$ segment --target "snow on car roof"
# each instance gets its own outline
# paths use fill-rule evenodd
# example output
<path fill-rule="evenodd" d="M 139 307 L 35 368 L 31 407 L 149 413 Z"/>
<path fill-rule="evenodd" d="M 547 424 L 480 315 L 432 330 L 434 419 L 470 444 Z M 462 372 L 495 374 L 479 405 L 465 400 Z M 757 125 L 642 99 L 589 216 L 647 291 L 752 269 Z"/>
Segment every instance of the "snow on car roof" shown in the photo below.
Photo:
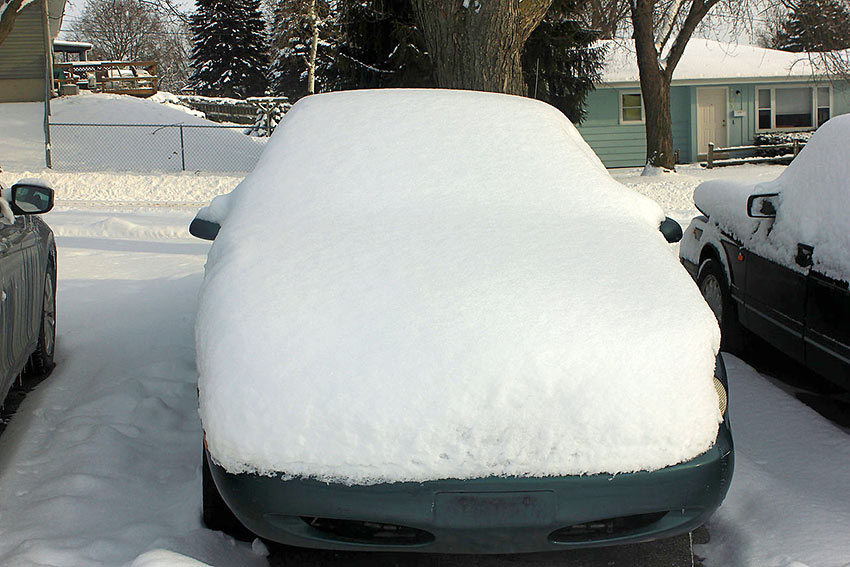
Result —
<path fill-rule="evenodd" d="M 712 377 L 720 335 L 713 315 L 657 228 L 665 215 L 655 203 L 614 181 L 569 121 L 553 107 L 529 99 L 495 94 L 432 90 L 382 90 L 322 94 L 300 100 L 281 123 L 254 171 L 227 198 L 215 200 L 208 212 L 223 224 L 209 255 L 196 329 L 202 419 L 211 456 L 230 472 L 286 473 L 356 484 L 510 475 L 536 476 L 623 472 L 659 468 L 692 458 L 712 446 L 720 418 Z"/>
<path fill-rule="evenodd" d="M 726 231 L 732 234 L 753 251 L 793 269 L 801 270 L 794 260 L 799 242 L 814 247 L 813 261 L 817 270 L 836 279 L 850 282 L 850 235 L 847 218 L 850 213 L 850 153 L 846 142 L 850 134 L 850 115 L 842 115 L 831 119 L 821 126 L 799 154 L 779 177 L 772 181 L 755 184 L 715 181 L 706 182 L 697 187 L 694 193 L 695 203 Z M 779 193 L 776 220 L 748 218 L 746 204 L 749 195 Z"/>

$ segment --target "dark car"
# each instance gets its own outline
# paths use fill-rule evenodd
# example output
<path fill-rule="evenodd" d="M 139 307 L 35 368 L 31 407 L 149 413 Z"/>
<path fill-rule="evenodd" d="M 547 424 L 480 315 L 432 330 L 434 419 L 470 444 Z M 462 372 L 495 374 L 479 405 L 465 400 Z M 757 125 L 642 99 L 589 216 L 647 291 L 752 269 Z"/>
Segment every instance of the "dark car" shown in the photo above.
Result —
<path fill-rule="evenodd" d="M 694 278 L 721 325 L 723 349 L 733 351 L 741 350 L 747 331 L 754 334 L 822 376 L 850 390 L 850 292 L 847 279 L 850 256 L 847 219 L 850 183 L 844 173 L 850 158 L 845 141 L 850 129 L 850 117 L 842 116 L 829 121 L 812 137 L 812 144 L 803 151 L 776 181 L 755 186 L 726 182 L 707 182 L 695 189 L 694 200 L 703 215 L 695 218 L 685 232 L 680 249 L 681 261 Z"/>
<path fill-rule="evenodd" d="M 299 100 L 275 132 L 255 169 L 231 194 L 217 198 L 191 223 L 191 234 L 214 241 L 208 257 L 196 328 L 200 410 L 204 431 L 203 517 L 208 527 L 229 530 L 241 524 L 259 536 L 282 543 L 314 548 L 462 553 L 516 553 L 633 543 L 686 533 L 704 523 L 723 501 L 731 482 L 734 454 L 726 406 L 726 382 L 717 323 L 668 246 L 682 234 L 656 203 L 617 184 L 565 116 L 548 105 L 522 97 L 460 91 L 388 90 L 320 94 Z M 622 259 L 625 244 L 634 252 Z"/>
<path fill-rule="evenodd" d="M 0 325 L 2 329 L 0 336 L 0 402 L 5 398 L 16 377 L 22 373 L 43 374 L 52 369 L 55 344 L 55 332 L 56 248 L 53 233 L 47 224 L 35 215 L 47 212 L 53 207 L 54 193 L 52 189 L 38 180 L 22 180 L 8 189 L 3 187 L 0 196 L 0 276 Z"/>

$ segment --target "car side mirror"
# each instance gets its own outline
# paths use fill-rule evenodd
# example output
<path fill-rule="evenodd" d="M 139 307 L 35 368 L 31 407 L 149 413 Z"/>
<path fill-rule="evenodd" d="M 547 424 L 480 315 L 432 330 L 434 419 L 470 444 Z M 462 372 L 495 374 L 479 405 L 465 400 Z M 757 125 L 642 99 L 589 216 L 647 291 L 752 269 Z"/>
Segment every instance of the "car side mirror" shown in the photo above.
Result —
<path fill-rule="evenodd" d="M 189 229 L 190 234 L 201 239 L 214 241 L 220 229 L 220 224 L 216 222 L 202 219 L 195 217 L 191 223 Z"/>
<path fill-rule="evenodd" d="M 797 248 L 797 253 L 795 257 L 795 261 L 797 265 L 803 268 L 810 268 L 813 264 L 813 256 L 814 248 L 809 245 L 798 243 Z"/>
<path fill-rule="evenodd" d="M 660 232 L 663 234 L 668 243 L 675 243 L 680 241 L 683 235 L 683 231 L 678 222 L 667 216 L 664 221 L 662 221 L 659 227 Z"/>
<path fill-rule="evenodd" d="M 45 213 L 51 210 L 54 205 L 54 190 L 48 187 L 26 183 L 17 183 L 11 187 L 11 198 L 9 201 L 10 208 L 15 215 L 28 215 Z"/>
<path fill-rule="evenodd" d="M 775 218 L 777 210 L 774 199 L 779 196 L 776 192 L 772 194 L 756 194 L 749 196 L 747 203 L 747 213 L 750 218 Z"/>

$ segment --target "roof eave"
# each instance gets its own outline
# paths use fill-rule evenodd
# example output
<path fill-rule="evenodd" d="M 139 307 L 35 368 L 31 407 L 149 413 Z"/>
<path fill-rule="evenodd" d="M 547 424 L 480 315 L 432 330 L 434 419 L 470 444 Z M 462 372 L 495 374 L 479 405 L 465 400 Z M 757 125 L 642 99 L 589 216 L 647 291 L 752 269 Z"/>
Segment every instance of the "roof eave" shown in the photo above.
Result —
<path fill-rule="evenodd" d="M 741 77 L 705 78 L 693 79 L 673 79 L 670 86 L 692 86 L 726 84 L 748 84 L 771 83 L 794 82 L 813 82 L 830 80 L 824 75 L 816 75 L 809 74 L 797 76 L 775 76 Z M 595 85 L 597 89 L 606 88 L 640 88 L 640 80 L 628 80 L 626 81 L 603 81 Z"/>

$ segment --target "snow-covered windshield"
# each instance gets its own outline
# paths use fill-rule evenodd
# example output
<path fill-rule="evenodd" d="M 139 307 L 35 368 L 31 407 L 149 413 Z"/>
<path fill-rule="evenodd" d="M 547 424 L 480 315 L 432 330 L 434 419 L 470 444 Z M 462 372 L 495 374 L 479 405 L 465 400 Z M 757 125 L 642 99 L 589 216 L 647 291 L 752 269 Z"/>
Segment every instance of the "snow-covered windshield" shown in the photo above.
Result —
<path fill-rule="evenodd" d="M 214 215 L 223 225 L 210 253 L 197 327 L 202 418 L 212 456 L 230 471 L 282 472 L 356 483 L 511 475 L 563 475 L 655 469 L 691 458 L 711 447 L 720 417 L 712 377 L 720 336 L 715 319 L 657 228 L 665 215 L 657 204 L 614 181 L 569 121 L 553 107 L 526 98 L 456 91 L 384 91 L 335 93 L 308 97 L 297 103 L 276 130 L 256 168 Z"/>

